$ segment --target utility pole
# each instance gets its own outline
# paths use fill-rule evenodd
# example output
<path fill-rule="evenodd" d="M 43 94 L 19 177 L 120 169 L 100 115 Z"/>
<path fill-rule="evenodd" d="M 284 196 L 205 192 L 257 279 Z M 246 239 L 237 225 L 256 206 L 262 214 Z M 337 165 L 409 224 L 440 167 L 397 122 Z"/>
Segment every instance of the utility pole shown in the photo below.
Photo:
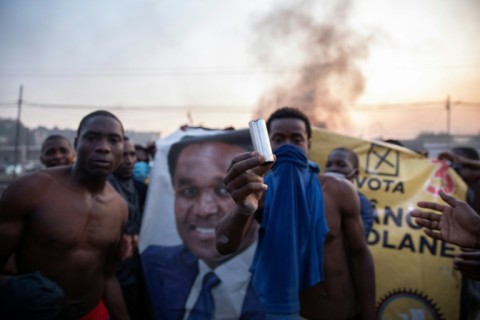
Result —
<path fill-rule="evenodd" d="M 14 159 L 14 169 L 13 173 L 14 179 L 16 176 L 16 169 L 18 165 L 19 159 L 18 155 L 19 151 L 20 133 L 20 128 L 21 120 L 20 122 L 21 114 L 22 99 L 23 93 L 23 87 L 21 84 L 20 89 L 18 103 L 17 116 L 16 131 L 15 138 Z"/>
<path fill-rule="evenodd" d="M 450 97 L 448 94 L 446 102 L 447 124 L 447 140 L 448 138 L 447 146 L 450 151 L 452 143 L 451 130 L 451 110 Z"/>
<path fill-rule="evenodd" d="M 446 104 L 447 116 L 447 133 L 450 137 L 451 132 L 450 121 L 451 111 L 450 96 L 447 96 Z"/>

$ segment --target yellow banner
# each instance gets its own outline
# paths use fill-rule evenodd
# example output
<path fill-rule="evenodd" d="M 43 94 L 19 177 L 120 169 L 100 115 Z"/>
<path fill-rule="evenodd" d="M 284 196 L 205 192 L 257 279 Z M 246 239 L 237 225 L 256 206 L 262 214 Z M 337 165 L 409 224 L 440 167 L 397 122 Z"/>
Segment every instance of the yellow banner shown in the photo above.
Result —
<path fill-rule="evenodd" d="M 357 189 L 368 197 L 375 206 L 377 215 L 368 240 L 375 264 L 378 319 L 457 319 L 459 315 L 461 274 L 453 269 L 452 263 L 453 255 L 460 251 L 456 246 L 430 238 L 415 224 L 409 213 L 419 200 L 442 202 L 437 193 L 441 189 L 459 199 L 466 199 L 466 185 L 456 173 L 443 161 L 428 159 L 417 153 L 402 147 L 381 142 L 369 141 L 334 133 L 314 127 L 310 159 L 319 164 L 323 172 L 329 152 L 338 147 L 349 148 L 359 156 L 359 176 L 354 182 Z"/>

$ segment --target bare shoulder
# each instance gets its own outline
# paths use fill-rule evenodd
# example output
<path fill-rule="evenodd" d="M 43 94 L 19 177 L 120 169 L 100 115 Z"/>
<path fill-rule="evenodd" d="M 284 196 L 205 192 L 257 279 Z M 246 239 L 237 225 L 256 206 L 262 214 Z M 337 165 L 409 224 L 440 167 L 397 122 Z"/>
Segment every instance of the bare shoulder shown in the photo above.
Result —
<path fill-rule="evenodd" d="M 2 195 L 2 199 L 14 197 L 23 196 L 35 197 L 42 193 L 51 183 L 56 181 L 60 179 L 66 179 L 65 170 L 60 170 L 57 168 L 56 170 L 50 169 L 41 170 L 31 173 L 23 175 L 19 177 L 11 183 L 7 187 Z"/>
<path fill-rule="evenodd" d="M 339 178 L 332 176 L 319 175 L 319 179 L 325 194 L 337 194 L 336 198 L 337 197 L 349 195 L 356 194 L 355 186 L 348 180 Z"/>
<path fill-rule="evenodd" d="M 2 194 L 0 201 L 0 209 L 3 217 L 18 217 L 28 215 L 41 203 L 49 200 L 45 200 L 46 195 L 51 188 L 59 179 L 65 181 L 66 181 L 66 175 L 64 170 L 42 170 L 21 176 L 11 183 L 9 185 Z"/>
<path fill-rule="evenodd" d="M 327 207 L 332 208 L 337 208 L 342 215 L 347 215 L 347 216 L 360 214 L 359 210 L 360 204 L 358 195 L 353 183 L 348 180 L 330 176 L 319 175 L 319 179 L 321 183 L 324 196 L 326 200 Z"/>

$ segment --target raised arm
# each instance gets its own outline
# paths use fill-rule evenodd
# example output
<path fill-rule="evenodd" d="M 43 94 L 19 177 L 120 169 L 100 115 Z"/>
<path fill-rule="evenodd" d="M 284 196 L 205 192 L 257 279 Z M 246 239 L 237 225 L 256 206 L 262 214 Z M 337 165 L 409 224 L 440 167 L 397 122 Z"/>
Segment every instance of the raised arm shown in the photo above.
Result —
<path fill-rule="evenodd" d="M 374 264 L 372 256 L 366 242 L 364 229 L 360 213 L 360 200 L 353 186 L 349 182 L 344 180 L 338 191 L 337 199 L 341 199 L 342 204 L 341 208 L 343 232 L 351 261 L 352 267 L 352 272 L 356 295 L 359 302 L 360 311 L 363 319 L 375 319 L 375 279 Z"/>
<path fill-rule="evenodd" d="M 270 169 L 272 165 L 261 166 L 265 161 L 264 157 L 254 152 L 249 152 L 234 157 L 224 179 L 225 186 L 235 202 L 235 206 L 233 210 L 224 217 L 216 226 L 216 240 L 217 250 L 222 254 L 230 254 L 236 252 L 239 248 L 242 240 L 253 222 L 256 211 L 259 207 L 259 203 L 262 196 L 267 187 L 263 182 L 263 175 Z"/>
<path fill-rule="evenodd" d="M 471 206 L 464 202 L 447 195 L 442 191 L 440 191 L 440 196 L 448 205 L 444 205 L 433 202 L 422 201 L 417 204 L 420 208 L 430 209 L 435 212 L 418 209 L 411 211 L 411 216 L 416 217 L 415 222 L 419 225 L 425 228 L 424 231 L 427 235 L 433 238 L 442 240 L 467 248 L 471 248 L 480 249 L 480 216 L 475 212 Z M 438 214 L 434 212 L 443 213 Z"/>
<path fill-rule="evenodd" d="M 451 152 L 443 152 L 438 155 L 438 159 L 448 160 L 454 163 L 460 164 L 467 167 L 480 170 L 480 161 L 471 159 L 458 155 L 455 154 Z"/>

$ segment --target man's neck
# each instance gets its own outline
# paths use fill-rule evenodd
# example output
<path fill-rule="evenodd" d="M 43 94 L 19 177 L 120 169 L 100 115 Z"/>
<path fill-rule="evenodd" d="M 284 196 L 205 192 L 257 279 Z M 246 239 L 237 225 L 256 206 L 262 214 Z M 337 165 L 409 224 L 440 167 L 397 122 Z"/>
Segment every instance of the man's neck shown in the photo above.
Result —
<path fill-rule="evenodd" d="M 105 186 L 108 176 L 98 175 L 90 175 L 83 171 L 79 170 L 79 168 L 72 164 L 70 177 L 73 184 L 86 189 L 91 193 L 98 193 L 102 192 Z"/>
<path fill-rule="evenodd" d="M 132 180 L 132 176 L 128 177 L 123 176 L 119 175 L 118 175 L 114 173 L 113 176 L 119 181 L 123 183 L 124 183 L 128 182 Z"/>

